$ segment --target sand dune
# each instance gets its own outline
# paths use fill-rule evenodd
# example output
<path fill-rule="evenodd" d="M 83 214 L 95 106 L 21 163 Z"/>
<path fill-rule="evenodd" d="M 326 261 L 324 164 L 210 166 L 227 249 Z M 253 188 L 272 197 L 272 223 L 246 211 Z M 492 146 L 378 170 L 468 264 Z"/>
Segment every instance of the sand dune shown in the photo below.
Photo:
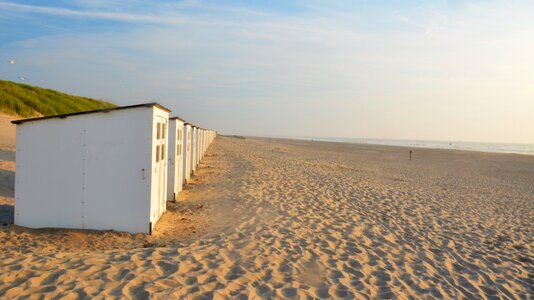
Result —
<path fill-rule="evenodd" d="M 153 237 L 110 232 L 51 231 L 31 230 L 9 226 L 0 230 L 0 238 L 5 242 L 0 247 L 0 293 L 6 299 L 40 294 L 49 297 L 86 297 L 177 298 L 315 298 L 367 299 L 386 298 L 484 298 L 525 299 L 533 296 L 534 157 L 437 150 L 415 150 L 413 162 L 407 159 L 407 150 L 402 148 L 259 139 L 237 139 L 220 137 L 213 144 L 193 181 L 180 196 L 180 202 L 169 204 L 169 211 L 158 224 Z"/>

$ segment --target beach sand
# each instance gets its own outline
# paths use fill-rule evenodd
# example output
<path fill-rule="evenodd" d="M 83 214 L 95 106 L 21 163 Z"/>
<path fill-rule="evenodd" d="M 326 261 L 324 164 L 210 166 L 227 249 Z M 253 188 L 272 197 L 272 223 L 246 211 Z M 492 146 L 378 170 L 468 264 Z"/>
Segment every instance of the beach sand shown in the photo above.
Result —
<path fill-rule="evenodd" d="M 111 232 L 88 232 L 72 230 L 31 230 L 7 224 L 0 231 L 0 298 L 35 296 L 76 298 L 80 297 L 181 298 L 219 299 L 274 298 L 356 298 L 361 299 L 482 298 L 529 299 L 534 293 L 534 231 L 534 156 L 528 156 L 441 150 L 414 149 L 414 160 L 409 161 L 408 148 L 283 140 L 218 137 L 210 148 L 196 176 L 156 226 L 153 236 Z M 12 164 L 3 169 L 15 168 Z"/>
<path fill-rule="evenodd" d="M 17 118 L 12 116 L 0 113 L 0 225 L 13 222 L 14 190 L 15 159 L 16 137 L 15 125 L 11 124 L 10 122 Z"/>
<path fill-rule="evenodd" d="M 0 112 L 0 149 L 4 150 L 15 151 L 16 132 L 16 128 L 14 124 L 11 124 L 11 120 L 20 119 L 20 117 L 16 117 L 5 114 Z"/>

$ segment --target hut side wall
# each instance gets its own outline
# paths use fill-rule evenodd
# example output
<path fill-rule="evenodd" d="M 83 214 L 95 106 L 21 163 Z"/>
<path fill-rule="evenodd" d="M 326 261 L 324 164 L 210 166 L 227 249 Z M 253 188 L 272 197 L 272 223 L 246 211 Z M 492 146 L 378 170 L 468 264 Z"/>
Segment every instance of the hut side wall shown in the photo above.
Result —
<path fill-rule="evenodd" d="M 82 194 L 83 176 L 81 171 L 84 165 L 82 154 L 83 139 L 81 123 L 74 126 L 65 126 L 65 122 L 61 120 L 50 120 L 37 123 L 28 123 L 17 127 L 17 170 L 15 174 L 15 224 L 32 228 L 51 227 L 83 228 L 82 215 Z"/>
<path fill-rule="evenodd" d="M 148 222 L 150 191 L 150 175 L 141 173 L 143 169 L 150 170 L 149 154 L 150 146 L 150 128 L 152 112 L 150 108 L 143 107 L 121 111 L 70 117 L 64 119 L 53 119 L 19 125 L 17 129 L 18 141 L 18 159 L 20 163 L 16 175 L 16 195 L 15 224 L 30 227 L 52 227 L 106 229 L 134 232 L 148 232 Z"/>
<path fill-rule="evenodd" d="M 85 221 L 84 228 L 99 229 L 112 229 L 120 231 L 139 232 L 148 233 L 150 220 L 149 215 L 150 187 L 150 163 L 149 156 L 151 148 L 152 108 L 141 108 L 133 110 L 118 111 L 112 114 L 95 114 L 86 124 L 87 135 L 85 155 L 86 159 L 85 202 Z"/>

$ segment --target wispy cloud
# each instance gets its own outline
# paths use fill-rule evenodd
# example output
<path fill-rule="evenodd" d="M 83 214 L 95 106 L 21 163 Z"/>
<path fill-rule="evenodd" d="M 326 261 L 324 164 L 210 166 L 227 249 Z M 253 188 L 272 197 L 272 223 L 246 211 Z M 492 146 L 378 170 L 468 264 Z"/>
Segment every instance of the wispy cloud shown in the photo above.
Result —
<path fill-rule="evenodd" d="M 519 0 L 510 5 L 500 0 L 452 5 L 397 5 L 393 7 L 356 7 L 337 1 L 341 8 L 330 5 L 330 1 L 316 1 L 298 13 L 275 13 L 250 6 L 228 5 L 206 1 L 151 3 L 144 1 L 100 1 L 78 0 L 65 7 L 34 6 L 0 1 L 0 10 L 30 20 L 39 20 L 39 25 L 30 29 L 35 31 L 59 18 L 73 22 L 82 19 L 76 30 L 18 40 L 2 46 L 2 52 L 17 58 L 17 67 L 0 70 L 15 79 L 22 74 L 32 78 L 44 78 L 51 87 L 95 97 L 106 98 L 125 104 L 133 101 L 158 100 L 196 122 L 223 130 L 253 134 L 328 135 L 363 136 L 434 139 L 493 140 L 495 129 L 511 132 L 517 125 L 534 127 L 526 112 L 534 111 L 531 79 L 534 75 L 534 22 L 527 12 L 533 5 Z M 526 141 L 528 137 L 509 134 L 499 140 Z M 99 31 L 88 20 L 107 20 Z M 340 132 L 333 132 L 324 122 L 329 122 Z M 303 122 L 294 125 L 295 115 Z M 490 122 L 507 119 L 517 122 Z M 467 130 L 465 126 L 487 130 Z M 273 115 L 279 121 L 272 125 Z M 117 26 L 118 21 L 128 26 Z M 484 123 L 478 116 L 484 114 Z"/>
<path fill-rule="evenodd" d="M 194 22 L 190 18 L 179 16 L 175 14 L 171 16 L 166 16 L 159 14 L 145 14 L 125 13 L 111 12 L 92 10 L 80 10 L 57 7 L 41 6 L 21 4 L 9 2 L 0 2 L 0 9 L 37 14 L 53 15 L 58 16 L 103 19 L 115 21 L 126 22 L 148 23 L 159 24 L 177 24 L 190 23 Z"/>

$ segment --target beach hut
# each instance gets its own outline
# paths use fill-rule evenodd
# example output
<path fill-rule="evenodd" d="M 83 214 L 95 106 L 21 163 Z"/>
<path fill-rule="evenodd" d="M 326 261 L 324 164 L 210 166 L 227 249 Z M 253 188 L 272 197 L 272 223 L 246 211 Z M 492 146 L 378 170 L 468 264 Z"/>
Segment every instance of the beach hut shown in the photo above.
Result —
<path fill-rule="evenodd" d="M 198 139 L 197 150 L 198 154 L 197 161 L 197 169 L 199 168 L 199 164 L 201 159 L 202 159 L 202 146 L 201 148 L 202 142 L 202 128 L 199 128 L 198 131 Z"/>
<path fill-rule="evenodd" d="M 195 146 L 196 150 L 195 165 L 195 170 L 198 169 L 201 155 L 200 150 L 201 129 L 202 128 L 197 127 L 196 137 L 197 137 L 196 143 Z"/>
<path fill-rule="evenodd" d="M 168 170 L 167 193 L 167 200 L 174 201 L 176 200 L 176 196 L 182 189 L 184 181 L 183 163 L 184 137 L 183 130 L 184 132 L 184 121 L 178 117 L 173 117 L 169 119 L 168 150 Z"/>
<path fill-rule="evenodd" d="M 184 123 L 184 135 L 186 139 L 185 138 L 184 145 L 184 149 L 183 164 L 184 184 L 189 180 L 191 173 L 191 162 L 192 158 L 191 154 L 192 132 L 192 125 L 189 123 Z"/>
<path fill-rule="evenodd" d="M 37 228 L 50 227 L 125 231 L 133 233 L 151 233 L 154 226 L 166 209 L 167 145 L 167 124 L 170 110 L 156 103 L 149 103 L 85 112 L 13 121 L 17 126 L 17 171 L 15 177 L 15 225 Z"/>
<path fill-rule="evenodd" d="M 203 155 L 202 150 L 202 135 L 203 129 L 201 128 L 199 128 L 199 135 L 198 150 L 199 156 L 198 154 L 197 163 L 197 168 L 198 168 Z"/>
<path fill-rule="evenodd" d="M 204 148 L 203 152 L 204 152 L 203 156 L 205 156 L 209 147 L 210 143 L 210 130 L 205 130 L 204 135 Z"/>
<path fill-rule="evenodd" d="M 204 158 L 206 150 L 206 135 L 207 131 L 205 130 L 203 130 L 202 133 L 202 158 Z"/>
<path fill-rule="evenodd" d="M 198 132 L 198 128 L 195 126 L 193 126 L 192 129 L 192 133 L 191 152 L 191 172 L 192 174 L 196 171 L 197 163 L 196 165 L 197 157 L 197 145 L 198 135 L 197 137 Z"/>

